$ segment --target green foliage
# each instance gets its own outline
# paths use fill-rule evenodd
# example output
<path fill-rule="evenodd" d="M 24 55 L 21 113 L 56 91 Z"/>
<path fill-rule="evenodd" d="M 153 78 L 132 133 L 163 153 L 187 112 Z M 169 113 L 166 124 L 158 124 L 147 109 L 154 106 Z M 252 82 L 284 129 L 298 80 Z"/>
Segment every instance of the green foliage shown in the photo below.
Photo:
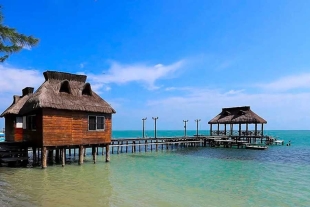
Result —
<path fill-rule="evenodd" d="M 39 41 L 38 39 L 32 36 L 27 36 L 23 34 L 18 33 L 15 29 L 3 25 L 3 16 L 1 10 L 1 5 L 0 8 L 0 57 L 0 62 L 4 62 L 9 56 L 11 54 L 19 51 L 24 47 L 31 47 L 36 45 Z"/>

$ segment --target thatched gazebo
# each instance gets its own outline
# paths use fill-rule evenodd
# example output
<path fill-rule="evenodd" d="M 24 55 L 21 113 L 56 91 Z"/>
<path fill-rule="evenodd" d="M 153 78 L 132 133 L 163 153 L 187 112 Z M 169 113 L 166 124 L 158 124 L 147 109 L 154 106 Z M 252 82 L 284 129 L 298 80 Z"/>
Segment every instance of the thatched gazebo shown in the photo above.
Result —
<path fill-rule="evenodd" d="M 22 90 L 22 96 L 15 95 L 12 105 L 5 110 L 0 116 L 5 118 L 5 133 L 6 141 L 15 142 L 26 142 L 35 149 L 38 148 L 42 149 L 42 167 L 46 167 L 46 150 L 52 151 L 56 149 L 80 148 L 80 155 L 83 154 L 83 147 L 90 147 L 103 146 L 108 148 L 111 141 L 112 123 L 112 114 L 116 112 L 111 106 L 91 89 L 90 83 L 86 83 L 87 76 L 53 71 L 47 71 L 42 74 L 44 74 L 45 82 L 34 92 L 32 87 L 27 87 Z M 83 156 L 80 156 L 80 163 L 83 163 Z"/>
<path fill-rule="evenodd" d="M 240 107 L 222 108 L 222 111 L 216 116 L 207 123 L 210 124 L 210 136 L 217 135 L 223 135 L 243 137 L 253 136 L 256 137 L 261 137 L 264 135 L 263 130 L 264 125 L 268 122 L 262 118 L 252 111 L 249 106 L 242 106 Z M 254 131 L 249 129 L 250 124 L 254 124 Z M 238 131 L 234 131 L 234 125 L 238 125 Z M 259 123 L 261 126 L 261 130 L 256 129 Z M 217 130 L 213 130 L 213 125 L 217 126 Z M 242 126 L 245 126 L 245 129 L 242 130 Z M 229 129 L 227 131 L 227 125 L 229 125 Z"/>

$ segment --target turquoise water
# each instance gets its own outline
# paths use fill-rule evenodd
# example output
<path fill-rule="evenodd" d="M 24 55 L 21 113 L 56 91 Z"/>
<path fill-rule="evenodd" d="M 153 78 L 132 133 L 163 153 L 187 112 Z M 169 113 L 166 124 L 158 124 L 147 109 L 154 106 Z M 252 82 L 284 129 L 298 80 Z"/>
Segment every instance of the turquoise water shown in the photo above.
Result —
<path fill-rule="evenodd" d="M 263 151 L 201 147 L 164 151 L 121 154 L 112 154 L 110 163 L 104 163 L 104 157 L 99 156 L 97 164 L 93 164 L 91 156 L 86 156 L 86 162 L 81 166 L 73 163 L 63 168 L 59 165 L 49 166 L 44 170 L 37 168 L 0 168 L 0 206 L 248 206 L 310 206 L 310 131 L 267 131 L 268 135 L 276 136 L 286 141 L 291 141 L 292 146 L 272 146 Z M 114 131 L 112 137 L 141 137 L 141 131 Z M 157 136 L 174 136 L 183 135 L 183 131 L 159 131 Z M 188 135 L 194 135 L 196 131 L 188 131 Z M 152 131 L 147 131 L 148 136 L 153 136 Z M 208 134 L 207 131 L 201 133 Z"/>

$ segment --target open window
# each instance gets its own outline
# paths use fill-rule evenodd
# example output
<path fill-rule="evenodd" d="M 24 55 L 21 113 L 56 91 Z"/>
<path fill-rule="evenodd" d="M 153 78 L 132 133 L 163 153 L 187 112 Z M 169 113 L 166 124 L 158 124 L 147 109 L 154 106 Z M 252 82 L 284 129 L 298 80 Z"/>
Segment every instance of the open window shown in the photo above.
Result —
<path fill-rule="evenodd" d="M 91 96 L 92 94 L 91 85 L 88 83 L 86 83 L 83 88 L 82 93 L 82 95 L 87 95 Z"/>
<path fill-rule="evenodd" d="M 36 115 L 29 115 L 31 116 L 27 116 L 27 129 L 30 130 L 35 131 L 37 127 L 36 120 Z"/>
<path fill-rule="evenodd" d="M 92 115 L 88 117 L 88 130 L 91 131 L 101 131 L 105 129 L 105 117 L 103 116 L 98 116 Z"/>
<path fill-rule="evenodd" d="M 14 127 L 19 128 L 23 128 L 23 117 L 16 117 L 16 126 Z"/>
<path fill-rule="evenodd" d="M 59 92 L 64 92 L 70 94 L 71 92 L 71 90 L 70 85 L 68 80 L 65 80 L 61 82 L 61 84 Z"/>

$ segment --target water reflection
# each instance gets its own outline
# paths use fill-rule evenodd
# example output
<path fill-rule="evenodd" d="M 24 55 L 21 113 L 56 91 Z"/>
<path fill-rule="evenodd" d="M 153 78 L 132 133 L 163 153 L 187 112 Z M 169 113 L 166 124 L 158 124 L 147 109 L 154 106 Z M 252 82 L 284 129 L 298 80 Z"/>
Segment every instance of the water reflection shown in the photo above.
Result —
<path fill-rule="evenodd" d="M 50 166 L 44 170 L 37 168 L 24 169 L 18 168 L 0 168 L 0 198 L 2 205 L 0 206 L 110 206 L 111 202 L 111 197 L 113 193 L 113 188 L 110 180 L 111 172 L 109 163 L 105 163 L 103 158 L 98 157 L 98 161 L 95 165 L 90 163 L 79 166 L 75 164 L 65 166 L 64 168 L 58 165 L 54 166 Z"/>

